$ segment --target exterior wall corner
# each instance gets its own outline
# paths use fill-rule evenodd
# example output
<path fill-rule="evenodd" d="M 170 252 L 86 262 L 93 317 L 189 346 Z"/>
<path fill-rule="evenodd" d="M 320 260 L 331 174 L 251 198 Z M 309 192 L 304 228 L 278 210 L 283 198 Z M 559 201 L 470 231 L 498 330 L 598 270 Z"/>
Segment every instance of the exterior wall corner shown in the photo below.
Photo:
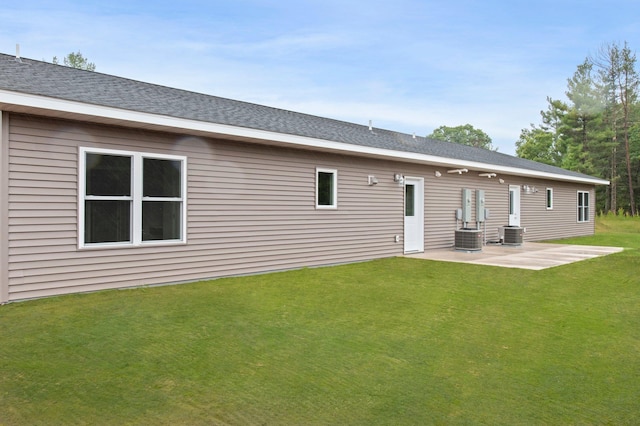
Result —
<path fill-rule="evenodd" d="M 8 202 L 9 172 L 8 168 L 9 144 L 9 119 L 8 114 L 0 110 L 0 305 L 9 301 L 8 266 L 8 227 L 9 213 Z"/>

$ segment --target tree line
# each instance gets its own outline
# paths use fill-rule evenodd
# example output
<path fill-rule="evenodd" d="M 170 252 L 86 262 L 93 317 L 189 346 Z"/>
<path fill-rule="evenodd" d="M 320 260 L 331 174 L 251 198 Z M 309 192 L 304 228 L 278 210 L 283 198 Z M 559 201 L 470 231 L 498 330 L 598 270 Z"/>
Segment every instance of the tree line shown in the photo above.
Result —
<path fill-rule="evenodd" d="M 636 66 L 636 56 L 625 41 L 624 45 L 614 44 L 603 45 L 594 55 L 588 56 L 567 81 L 566 100 L 547 98 L 547 109 L 540 112 L 541 122 L 522 130 L 516 145 L 516 154 L 520 157 L 599 177 L 610 181 L 611 185 L 597 187 L 597 210 L 605 212 L 624 212 L 634 216 L 638 214 L 636 195 L 640 190 L 640 106 L 638 98 L 640 79 Z"/>

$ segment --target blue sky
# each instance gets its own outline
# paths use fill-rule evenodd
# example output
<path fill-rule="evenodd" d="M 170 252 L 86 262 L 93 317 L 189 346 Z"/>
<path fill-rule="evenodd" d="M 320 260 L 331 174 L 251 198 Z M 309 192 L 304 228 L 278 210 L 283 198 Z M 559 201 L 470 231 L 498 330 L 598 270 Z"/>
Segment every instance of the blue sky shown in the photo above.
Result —
<path fill-rule="evenodd" d="M 576 71 L 576 67 L 605 44 L 628 42 L 633 51 L 640 49 L 640 5 L 636 0 L 574 1 L 370 0 L 283 0 L 79 1 L 35 1 L 25 0 L 0 6 L 0 52 L 14 54 L 17 42 L 24 57 L 48 61 L 78 50 L 97 65 L 97 71 L 129 78 L 363 124 L 372 120 L 374 126 L 425 136 L 441 125 L 455 126 L 469 123 L 487 133 L 501 152 L 512 154 L 521 129 L 539 121 L 539 111 L 547 108 L 546 96 L 563 99 L 567 80 Z"/>

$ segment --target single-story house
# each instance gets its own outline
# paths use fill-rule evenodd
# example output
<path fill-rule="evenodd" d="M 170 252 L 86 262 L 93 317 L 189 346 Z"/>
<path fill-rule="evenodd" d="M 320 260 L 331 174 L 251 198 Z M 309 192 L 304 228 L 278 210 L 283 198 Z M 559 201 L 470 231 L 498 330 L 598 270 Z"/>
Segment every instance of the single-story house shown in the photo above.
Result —
<path fill-rule="evenodd" d="M 116 288 L 186 282 L 218 277 L 367 260 L 453 246 L 457 229 L 482 229 L 483 240 L 497 240 L 502 226 L 522 227 L 527 241 L 593 234 L 595 186 L 609 184 L 602 179 L 482 149 L 407 134 L 171 88 L 113 76 L 0 54 L 0 303 L 37 297 Z"/>

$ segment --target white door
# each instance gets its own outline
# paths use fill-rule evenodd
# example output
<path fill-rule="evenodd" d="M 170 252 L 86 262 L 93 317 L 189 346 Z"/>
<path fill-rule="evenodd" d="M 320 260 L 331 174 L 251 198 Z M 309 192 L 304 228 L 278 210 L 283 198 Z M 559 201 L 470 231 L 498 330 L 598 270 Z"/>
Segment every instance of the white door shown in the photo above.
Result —
<path fill-rule="evenodd" d="M 404 253 L 415 252 L 424 252 L 424 178 L 417 178 L 405 177 L 405 188 L 404 239 Z"/>
<path fill-rule="evenodd" d="M 514 185 L 509 185 L 509 212 L 508 225 L 520 227 L 520 186 Z"/>

